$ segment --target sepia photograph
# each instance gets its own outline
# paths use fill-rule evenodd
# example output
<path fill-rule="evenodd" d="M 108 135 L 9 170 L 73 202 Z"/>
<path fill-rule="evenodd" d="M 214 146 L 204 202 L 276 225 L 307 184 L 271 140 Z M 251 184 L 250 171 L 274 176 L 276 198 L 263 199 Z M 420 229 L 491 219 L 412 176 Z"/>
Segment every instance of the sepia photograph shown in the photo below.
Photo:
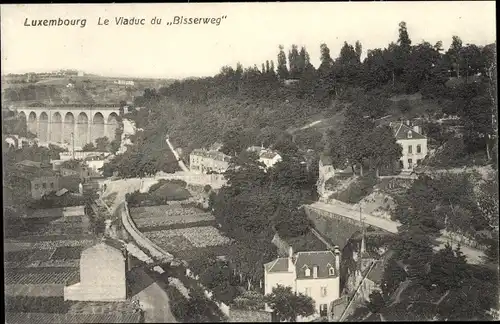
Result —
<path fill-rule="evenodd" d="M 69 4 L 4 4 L 0 5 L 4 278 L 5 324 L 269 322 L 500 321 L 499 268 L 499 220 L 496 7 L 494 1 L 297 2 Z"/>

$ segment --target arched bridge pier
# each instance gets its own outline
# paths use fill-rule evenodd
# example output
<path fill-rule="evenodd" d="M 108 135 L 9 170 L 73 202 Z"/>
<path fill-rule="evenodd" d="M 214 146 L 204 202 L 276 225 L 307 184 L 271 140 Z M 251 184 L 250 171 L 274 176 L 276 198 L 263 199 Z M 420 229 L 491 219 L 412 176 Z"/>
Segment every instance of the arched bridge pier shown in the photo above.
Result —
<path fill-rule="evenodd" d="M 107 137 L 110 141 L 114 139 L 116 129 L 118 125 L 119 105 L 102 104 L 100 105 L 59 105 L 28 107 L 16 107 L 17 113 L 26 118 L 28 131 L 37 135 L 40 143 L 55 143 L 72 145 L 73 135 L 75 148 L 82 148 L 85 144 L 95 142 L 96 138 Z"/>

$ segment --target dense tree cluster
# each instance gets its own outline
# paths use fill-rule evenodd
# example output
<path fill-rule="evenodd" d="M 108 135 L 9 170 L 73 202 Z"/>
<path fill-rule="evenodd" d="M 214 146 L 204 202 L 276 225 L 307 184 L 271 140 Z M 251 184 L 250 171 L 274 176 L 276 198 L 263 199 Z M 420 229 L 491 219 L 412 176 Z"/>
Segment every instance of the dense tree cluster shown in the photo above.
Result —
<path fill-rule="evenodd" d="M 398 315 L 400 320 L 429 320 L 433 319 L 448 320 L 458 319 L 485 320 L 491 319 L 489 312 L 491 308 L 498 307 L 498 239 L 490 239 L 498 233 L 498 216 L 493 217 L 492 212 L 495 207 L 497 215 L 498 186 L 494 179 L 483 182 L 481 191 L 476 192 L 470 175 L 462 174 L 447 174 L 434 177 L 422 176 L 412 184 L 404 196 L 400 197 L 394 216 L 402 225 L 391 249 L 395 252 L 392 259 L 386 265 L 382 287 L 384 306 L 380 307 L 380 296 L 373 296 L 373 307 L 384 313 L 398 313 L 397 308 L 401 303 L 392 303 L 391 295 L 399 288 L 403 290 L 401 299 L 409 299 L 419 303 L 419 307 Z M 436 243 L 435 239 L 439 236 L 442 229 L 464 234 L 490 246 L 485 261 L 493 265 L 494 269 L 484 265 L 475 266 L 468 264 L 459 246 L 453 248 L 448 244 L 437 252 L 432 253 Z"/>
<path fill-rule="evenodd" d="M 233 158 L 225 175 L 228 181 L 227 186 L 223 187 L 214 199 L 213 208 L 216 219 L 228 236 L 243 240 L 252 240 L 260 238 L 271 238 L 276 230 L 282 236 L 298 236 L 308 231 L 310 224 L 303 210 L 299 208 L 301 204 L 311 199 L 311 190 L 314 186 L 315 178 L 296 157 L 284 155 L 283 160 L 267 171 L 263 164 L 258 162 L 256 154 L 241 154 Z"/>
<path fill-rule="evenodd" d="M 363 113 L 351 107 L 347 109 L 344 122 L 340 129 L 331 130 L 328 135 L 328 140 L 326 150 L 328 154 L 332 159 L 335 168 L 344 169 L 348 164 L 354 169 L 355 164 L 360 166 L 360 174 L 363 175 L 364 166 L 368 165 L 371 168 L 375 169 L 378 175 L 380 168 L 392 168 L 395 162 L 399 160 L 402 154 L 402 147 L 397 143 L 392 130 L 389 126 L 376 126 L 372 120 L 361 114 Z"/>
<path fill-rule="evenodd" d="M 316 69 L 311 63 L 307 49 L 293 44 L 287 54 L 284 46 L 279 46 L 276 64 L 271 60 L 246 68 L 238 63 L 236 67 L 224 66 L 217 76 L 179 81 L 158 90 L 147 89 L 142 96 L 136 98 L 134 105 L 145 109 L 132 111 L 130 115 L 136 122 L 137 127 L 154 130 L 152 136 L 163 137 L 166 132 L 176 145 L 185 148 L 188 153 L 192 148 L 207 147 L 217 140 L 240 145 L 224 151 L 232 155 L 243 147 L 251 145 L 273 145 L 287 129 L 304 125 L 311 116 L 322 115 L 328 117 L 348 107 L 366 120 L 354 119 L 351 127 L 347 127 L 342 135 L 353 134 L 347 141 L 354 142 L 360 148 L 347 150 L 341 160 L 349 159 L 350 163 L 357 163 L 361 160 L 371 160 L 371 165 L 376 169 L 387 162 L 384 157 L 398 156 L 393 145 L 387 148 L 388 152 L 369 152 L 356 130 L 369 139 L 372 134 L 368 120 L 382 117 L 389 113 L 410 114 L 415 107 L 405 100 L 397 104 L 388 99 L 395 95 L 421 93 L 426 99 L 436 101 L 425 110 L 429 116 L 439 116 L 443 113 L 460 115 L 467 134 L 468 150 L 475 150 L 480 142 L 483 151 L 491 146 L 487 135 L 492 133 L 491 122 L 493 103 L 490 89 L 494 84 L 491 78 L 495 72 L 495 44 L 480 47 L 472 44 L 463 45 L 458 37 L 454 35 L 452 46 L 447 50 L 443 49 L 441 41 L 433 45 L 424 41 L 418 44 L 413 44 L 407 26 L 403 21 L 399 26 L 398 40 L 389 44 L 386 48 L 366 50 L 366 57 L 362 60 L 363 47 L 361 43 L 344 43 L 336 59 L 326 44 L 321 44 L 321 64 Z M 312 134 L 313 140 L 299 136 L 294 138 L 299 148 L 321 149 L 321 134 Z M 436 136 L 438 141 L 445 141 L 439 132 L 434 132 Z M 458 80 L 450 87 L 449 78 Z M 391 141 L 381 134 L 380 141 Z"/>
<path fill-rule="evenodd" d="M 128 145 L 125 153 L 116 155 L 112 160 L 104 164 L 101 169 L 104 176 L 111 176 L 115 174 L 121 177 L 145 177 L 149 175 L 153 175 L 160 171 L 172 173 L 178 170 L 178 166 L 175 157 L 165 142 L 165 137 L 159 137 L 153 136 L 154 131 L 150 129 L 144 131 L 140 131 L 132 137 L 133 145 Z"/>

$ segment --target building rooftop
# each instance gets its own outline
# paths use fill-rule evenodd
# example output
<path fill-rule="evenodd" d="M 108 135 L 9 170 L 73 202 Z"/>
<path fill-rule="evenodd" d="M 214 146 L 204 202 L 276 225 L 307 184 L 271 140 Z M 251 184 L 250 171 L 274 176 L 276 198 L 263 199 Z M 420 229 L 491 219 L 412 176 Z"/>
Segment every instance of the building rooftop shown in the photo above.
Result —
<path fill-rule="evenodd" d="M 260 154 L 260 158 L 267 159 L 272 159 L 280 155 L 277 152 L 268 150 L 262 150 Z"/>
<path fill-rule="evenodd" d="M 305 268 L 309 268 L 311 271 L 311 276 L 313 266 L 318 266 L 318 273 L 317 278 L 330 278 L 329 269 L 333 267 L 335 270 L 335 275 L 338 275 L 337 269 L 335 269 L 335 255 L 330 251 L 313 251 L 309 252 L 298 252 L 297 255 L 295 265 L 297 272 L 297 279 L 310 279 L 313 277 L 305 277 Z"/>
<path fill-rule="evenodd" d="M 277 258 L 275 260 L 265 264 L 264 265 L 267 272 L 288 272 L 288 258 Z"/>
<path fill-rule="evenodd" d="M 26 160 L 23 161 L 16 164 L 16 168 L 13 172 L 15 177 L 16 176 L 23 179 L 32 180 L 38 177 L 46 177 L 57 176 L 57 174 L 50 165 L 44 165 L 43 163 Z"/>
<path fill-rule="evenodd" d="M 367 275 L 367 279 L 368 279 L 377 284 L 380 284 L 382 280 L 384 272 L 384 264 L 379 260 L 376 261 L 376 263 L 369 273 Z"/>
<path fill-rule="evenodd" d="M 212 151 L 200 149 L 196 149 L 191 152 L 192 155 L 204 157 L 209 158 L 216 160 L 225 162 L 229 162 L 231 158 L 231 157 L 221 152 L 216 151 Z"/>
<path fill-rule="evenodd" d="M 411 127 L 401 122 L 398 123 L 391 123 L 390 126 L 393 130 L 396 140 L 417 139 L 425 139 L 427 138 L 423 135 L 417 132 Z M 411 133 L 411 137 L 407 136 Z"/>

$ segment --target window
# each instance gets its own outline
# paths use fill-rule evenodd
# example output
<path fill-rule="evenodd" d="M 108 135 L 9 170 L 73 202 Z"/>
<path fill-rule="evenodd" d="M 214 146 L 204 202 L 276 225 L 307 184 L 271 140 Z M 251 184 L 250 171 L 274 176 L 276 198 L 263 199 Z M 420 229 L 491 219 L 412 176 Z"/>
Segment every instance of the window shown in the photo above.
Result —
<path fill-rule="evenodd" d="M 318 266 L 313 266 L 313 278 L 317 278 L 318 274 Z"/>
<path fill-rule="evenodd" d="M 412 162 L 413 163 L 412 159 L 408 159 L 408 166 L 411 170 L 412 166 Z"/>
<path fill-rule="evenodd" d="M 407 138 L 411 139 L 412 137 L 412 131 L 410 131 L 412 130 L 408 131 L 407 136 Z"/>
<path fill-rule="evenodd" d="M 321 297 L 326 297 L 327 295 L 327 287 L 321 287 Z"/>
<path fill-rule="evenodd" d="M 421 145 L 417 145 L 416 151 L 417 153 L 421 153 Z"/>
<path fill-rule="evenodd" d="M 320 315 L 321 317 L 325 317 L 327 316 L 328 308 L 327 304 L 320 304 Z"/>
<path fill-rule="evenodd" d="M 310 287 L 306 287 L 305 290 L 305 295 L 310 297 L 311 295 L 311 288 Z"/>
<path fill-rule="evenodd" d="M 43 189 L 46 189 L 47 188 L 47 184 L 45 183 L 43 183 L 42 186 Z"/>
<path fill-rule="evenodd" d="M 331 276 L 335 275 L 335 269 L 332 267 L 330 267 L 329 270 L 329 275 Z"/>
<path fill-rule="evenodd" d="M 308 277 L 311 275 L 310 270 L 311 269 L 307 268 L 305 270 L 305 276 Z"/>
<path fill-rule="evenodd" d="M 412 154 L 412 145 L 409 145 L 408 148 L 408 153 L 411 154 Z"/>
<path fill-rule="evenodd" d="M 52 183 L 54 182 L 50 183 L 50 188 L 53 189 L 54 187 L 54 183 Z"/>

